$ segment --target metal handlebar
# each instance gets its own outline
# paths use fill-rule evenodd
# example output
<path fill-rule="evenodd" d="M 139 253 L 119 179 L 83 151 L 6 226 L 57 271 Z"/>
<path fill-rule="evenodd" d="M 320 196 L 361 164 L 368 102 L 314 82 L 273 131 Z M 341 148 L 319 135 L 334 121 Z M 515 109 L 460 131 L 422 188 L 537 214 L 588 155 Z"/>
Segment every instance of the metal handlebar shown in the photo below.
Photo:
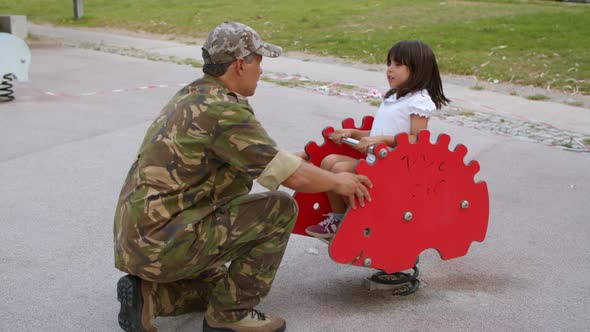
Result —
<path fill-rule="evenodd" d="M 360 141 L 352 138 L 343 138 L 342 141 L 344 143 L 351 146 L 356 147 L 358 146 L 359 142 Z M 375 146 L 369 146 L 367 152 L 369 154 L 374 154 L 374 150 Z"/>
<path fill-rule="evenodd" d="M 342 142 L 354 147 L 358 146 L 359 142 L 360 141 L 352 138 L 344 138 L 343 137 Z"/>

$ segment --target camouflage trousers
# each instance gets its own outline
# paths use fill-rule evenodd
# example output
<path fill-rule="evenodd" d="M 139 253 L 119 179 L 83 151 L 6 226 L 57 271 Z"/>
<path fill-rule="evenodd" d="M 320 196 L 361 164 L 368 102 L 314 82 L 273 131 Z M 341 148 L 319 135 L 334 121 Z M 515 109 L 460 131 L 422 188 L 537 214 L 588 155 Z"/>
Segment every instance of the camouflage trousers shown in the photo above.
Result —
<path fill-rule="evenodd" d="M 196 226 L 197 238 L 193 246 L 199 250 L 191 260 L 194 264 L 179 269 L 178 281 L 164 283 L 142 280 L 142 291 L 144 295 L 144 306 L 156 316 L 171 316 L 207 309 L 206 317 L 221 322 L 233 322 L 242 318 L 268 294 L 281 261 L 297 216 L 297 205 L 291 196 L 284 192 L 277 191 L 246 195 L 233 200 L 227 205 L 201 221 Z M 146 301 L 146 294 L 153 301 Z M 231 262 L 228 268 L 226 262 Z"/>

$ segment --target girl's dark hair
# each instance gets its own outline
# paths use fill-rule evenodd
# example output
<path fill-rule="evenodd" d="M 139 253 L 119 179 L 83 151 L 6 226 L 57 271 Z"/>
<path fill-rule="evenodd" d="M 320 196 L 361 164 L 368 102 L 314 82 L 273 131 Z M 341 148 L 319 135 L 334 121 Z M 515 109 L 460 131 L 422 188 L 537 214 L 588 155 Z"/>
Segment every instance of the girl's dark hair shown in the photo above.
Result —
<path fill-rule="evenodd" d="M 397 98 L 405 96 L 409 93 L 419 91 L 423 89 L 427 90 L 437 109 L 439 109 L 450 102 L 443 93 L 442 83 L 436 59 L 432 50 L 426 43 L 416 40 L 406 40 L 396 43 L 389 51 L 387 57 L 387 66 L 391 65 L 392 61 L 408 66 L 410 73 L 409 80 L 397 89 L 391 89 L 385 94 L 385 99 L 397 92 Z"/>

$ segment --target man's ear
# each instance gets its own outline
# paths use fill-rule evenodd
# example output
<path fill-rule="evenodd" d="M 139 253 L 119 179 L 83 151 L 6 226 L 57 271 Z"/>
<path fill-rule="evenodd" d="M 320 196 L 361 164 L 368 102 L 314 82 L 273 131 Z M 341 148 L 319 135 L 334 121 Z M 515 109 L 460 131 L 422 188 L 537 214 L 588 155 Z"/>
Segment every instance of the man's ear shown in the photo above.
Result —
<path fill-rule="evenodd" d="M 234 65 L 234 70 L 237 76 L 241 76 L 244 70 L 244 59 L 240 58 L 239 58 L 235 60 Z"/>

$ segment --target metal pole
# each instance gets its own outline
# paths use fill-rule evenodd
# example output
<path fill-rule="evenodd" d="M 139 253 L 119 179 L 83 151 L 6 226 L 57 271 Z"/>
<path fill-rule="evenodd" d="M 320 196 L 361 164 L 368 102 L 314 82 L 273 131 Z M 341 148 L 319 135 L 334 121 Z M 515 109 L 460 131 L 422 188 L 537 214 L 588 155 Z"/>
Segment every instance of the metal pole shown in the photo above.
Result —
<path fill-rule="evenodd" d="M 80 19 L 83 15 L 83 0 L 73 0 L 74 6 L 74 13 L 75 19 Z"/>
<path fill-rule="evenodd" d="M 375 163 L 374 152 L 375 146 L 369 146 L 367 150 L 367 161 L 371 164 Z M 344 138 L 343 137 L 342 142 L 355 148 L 357 147 L 360 141 L 352 138 Z M 386 158 L 387 152 L 383 150 L 380 152 L 385 152 L 385 155 L 381 155 L 382 158 Z"/>

